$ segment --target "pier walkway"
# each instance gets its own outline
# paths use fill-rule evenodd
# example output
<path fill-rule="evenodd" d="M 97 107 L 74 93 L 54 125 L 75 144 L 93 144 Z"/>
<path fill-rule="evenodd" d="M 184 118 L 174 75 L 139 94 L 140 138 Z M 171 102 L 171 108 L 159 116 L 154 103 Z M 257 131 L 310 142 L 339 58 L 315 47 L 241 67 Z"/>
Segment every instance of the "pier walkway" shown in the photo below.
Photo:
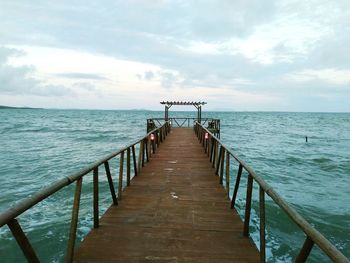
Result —
<path fill-rule="evenodd" d="M 192 128 L 178 128 L 171 131 L 167 138 L 152 156 L 150 162 L 146 163 L 138 175 L 132 179 L 131 184 L 123 193 L 122 198 L 117 206 L 112 205 L 101 218 L 99 227 L 92 230 L 84 239 L 75 253 L 74 261 L 79 262 L 259 262 L 259 252 L 251 239 L 242 235 L 243 223 L 234 209 L 230 209 L 230 202 L 224 189 L 220 184 L 215 172 Z"/>

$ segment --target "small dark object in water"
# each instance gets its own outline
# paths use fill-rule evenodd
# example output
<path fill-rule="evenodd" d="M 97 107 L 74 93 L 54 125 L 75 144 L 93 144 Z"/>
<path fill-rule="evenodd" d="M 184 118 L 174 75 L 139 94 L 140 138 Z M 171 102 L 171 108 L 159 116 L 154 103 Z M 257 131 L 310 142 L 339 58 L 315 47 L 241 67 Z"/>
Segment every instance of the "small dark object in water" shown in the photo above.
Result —
<path fill-rule="evenodd" d="M 306 142 L 308 142 L 308 137 L 306 135 L 305 140 L 306 138 Z"/>

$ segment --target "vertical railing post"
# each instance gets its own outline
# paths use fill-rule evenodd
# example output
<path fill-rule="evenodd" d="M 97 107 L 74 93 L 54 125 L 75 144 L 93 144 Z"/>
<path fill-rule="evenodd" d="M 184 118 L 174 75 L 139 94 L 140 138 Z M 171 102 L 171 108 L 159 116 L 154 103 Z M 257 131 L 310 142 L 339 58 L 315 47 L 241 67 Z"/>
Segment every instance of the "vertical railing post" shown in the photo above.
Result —
<path fill-rule="evenodd" d="M 253 182 L 253 178 L 251 174 L 248 175 L 247 188 L 246 198 L 245 215 L 243 232 L 243 236 L 249 237 L 249 228 L 250 220 L 251 206 L 252 194 Z"/>
<path fill-rule="evenodd" d="M 150 154 L 150 149 L 149 145 L 150 145 L 149 143 L 150 139 L 149 141 L 148 136 L 146 140 L 145 138 L 146 142 L 145 144 L 146 148 L 145 146 L 146 151 L 145 149 L 146 155 L 146 161 L 149 162 Z"/>
<path fill-rule="evenodd" d="M 260 261 L 261 263 L 265 263 L 266 259 L 266 249 L 265 230 L 265 193 L 262 187 L 260 185 L 259 187 L 259 202 L 260 222 Z"/>
<path fill-rule="evenodd" d="M 126 165 L 127 171 L 127 186 L 130 186 L 130 178 L 131 168 L 130 153 L 130 148 L 131 147 L 127 148 L 127 167 Z"/>
<path fill-rule="evenodd" d="M 226 188 L 228 199 L 230 198 L 229 192 L 230 188 L 230 154 L 228 150 L 226 153 L 226 175 L 225 173 L 226 177 L 225 179 L 226 183 Z"/>
<path fill-rule="evenodd" d="M 223 182 L 223 174 L 224 170 L 225 154 L 225 149 L 222 145 L 221 147 L 221 159 L 220 163 L 219 178 L 219 182 L 222 186 Z"/>
<path fill-rule="evenodd" d="M 145 161 L 145 152 L 147 152 L 147 143 L 145 143 L 145 139 L 143 139 L 142 146 L 143 146 L 142 149 L 142 167 L 144 167 Z"/>
<path fill-rule="evenodd" d="M 219 175 L 220 163 L 222 158 L 223 152 L 223 146 L 220 146 L 219 154 L 217 159 L 216 160 L 216 167 L 215 165 L 216 169 L 215 174 L 218 175 Z"/>
<path fill-rule="evenodd" d="M 72 212 L 71 222 L 69 236 L 67 248 L 67 251 L 66 262 L 69 263 L 73 262 L 74 256 L 74 250 L 75 246 L 76 234 L 78 222 L 79 209 L 82 185 L 82 178 L 81 178 L 77 180 L 75 192 L 73 205 Z"/>
<path fill-rule="evenodd" d="M 214 139 L 213 144 L 213 156 L 212 163 L 212 167 L 215 168 L 216 157 L 217 153 L 217 143 L 216 139 Z"/>
<path fill-rule="evenodd" d="M 219 143 L 220 142 L 216 141 L 215 150 L 215 154 L 216 152 L 215 156 L 215 160 L 214 167 L 216 167 L 215 164 L 216 166 L 218 162 L 217 161 L 219 158 Z"/>
<path fill-rule="evenodd" d="M 306 262 L 307 259 L 313 247 L 314 243 L 312 239 L 308 236 L 307 236 L 302 248 L 297 257 L 295 261 L 297 263 L 302 263 Z"/>
<path fill-rule="evenodd" d="M 210 162 L 212 162 L 214 153 L 214 146 L 215 142 L 213 137 L 211 135 L 211 144 L 210 155 L 210 159 L 209 157 Z"/>
<path fill-rule="evenodd" d="M 159 129 L 156 133 L 157 144 L 156 145 L 158 149 L 160 145 L 160 134 Z"/>
<path fill-rule="evenodd" d="M 99 195 L 98 176 L 98 167 L 95 167 L 93 171 L 93 214 L 94 224 L 94 228 L 98 228 L 99 226 Z"/>
<path fill-rule="evenodd" d="M 120 158 L 119 173 L 118 190 L 118 199 L 121 200 L 122 198 L 123 181 L 123 173 L 124 157 L 124 152 L 123 150 L 120 154 Z"/>
<path fill-rule="evenodd" d="M 202 147 L 205 147 L 205 131 L 203 128 L 202 137 Z"/>
<path fill-rule="evenodd" d="M 151 140 L 152 148 L 152 153 L 155 154 L 156 150 L 156 143 L 155 142 L 157 141 L 155 141 L 157 137 L 156 136 L 154 132 L 154 140 Z"/>
<path fill-rule="evenodd" d="M 104 163 L 106 174 L 108 181 L 111 194 L 113 202 L 114 205 L 118 205 L 118 202 L 116 196 L 114 187 L 112 178 L 109 165 L 108 161 L 104 162 Z"/>
<path fill-rule="evenodd" d="M 7 224 L 16 240 L 22 251 L 28 262 L 35 263 L 36 263 L 40 262 L 28 239 L 26 236 L 17 220 L 15 218 L 10 220 Z"/>
<path fill-rule="evenodd" d="M 141 169 L 143 156 L 143 140 L 140 141 L 139 151 L 138 162 L 138 166 L 137 173 L 139 174 L 141 173 Z"/>
<path fill-rule="evenodd" d="M 137 167 L 136 158 L 135 149 L 135 145 L 133 145 L 132 148 L 133 165 L 134 167 L 134 176 L 137 176 Z"/>
<path fill-rule="evenodd" d="M 242 173 L 243 167 L 240 163 L 239 165 L 238 171 L 237 173 L 235 185 L 233 194 L 231 202 L 231 208 L 234 208 L 235 204 L 235 202 L 237 195 L 239 187 L 241 175 Z"/>
<path fill-rule="evenodd" d="M 208 135 L 207 144 L 207 156 L 209 157 L 210 156 L 211 142 L 211 135 Z"/>

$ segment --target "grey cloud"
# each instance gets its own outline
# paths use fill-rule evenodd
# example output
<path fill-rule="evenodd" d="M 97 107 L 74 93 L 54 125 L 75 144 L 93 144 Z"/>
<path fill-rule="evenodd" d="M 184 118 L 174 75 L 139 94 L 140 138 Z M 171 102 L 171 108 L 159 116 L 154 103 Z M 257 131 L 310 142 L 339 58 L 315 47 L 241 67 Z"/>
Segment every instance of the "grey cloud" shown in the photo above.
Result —
<path fill-rule="evenodd" d="M 133 43 L 133 38 L 140 38 L 155 37 L 158 44 L 156 48 L 167 39 L 175 44 L 192 40 L 201 40 L 216 41 L 234 36 L 240 36 L 251 32 L 254 26 L 272 19 L 274 11 L 274 1 L 262 2 L 258 0 L 242 0 L 234 1 L 226 0 L 218 2 L 204 1 L 200 3 L 185 1 L 156 1 L 152 2 L 128 1 L 106 1 L 102 2 L 92 1 L 87 2 L 77 1 L 58 2 L 54 4 L 38 0 L 34 6 L 26 3 L 20 3 L 12 1 L 2 1 L 3 9 L 7 11 L 0 14 L 7 27 L 0 29 L 4 42 L 37 44 L 35 45 L 78 47 L 84 46 L 88 48 L 98 47 L 100 52 L 105 52 L 116 50 L 115 46 L 120 42 Z M 14 17 L 21 17 L 23 22 L 19 27 Z"/>
<path fill-rule="evenodd" d="M 94 87 L 96 86 L 88 82 L 76 82 L 78 83 L 74 83 L 73 86 L 88 91 L 97 91 L 96 87 Z"/>
<path fill-rule="evenodd" d="M 57 97 L 66 96 L 77 96 L 77 94 L 72 90 L 64 86 L 60 85 L 43 85 L 41 84 L 29 90 L 28 91 L 29 94 L 41 96 Z"/>
<path fill-rule="evenodd" d="M 159 79 L 162 86 L 162 87 L 167 89 L 171 88 L 175 85 L 180 85 L 183 83 L 180 81 L 180 77 L 176 74 L 172 72 L 164 70 L 161 70 L 156 72 L 150 71 L 146 71 L 142 74 L 136 74 L 136 77 L 140 80 L 151 81 L 149 80 L 155 79 Z"/>
<path fill-rule="evenodd" d="M 189 13 L 190 19 L 189 28 L 191 28 L 194 36 L 200 40 L 215 41 L 236 36 L 240 37 L 245 36 L 252 32 L 255 26 L 272 20 L 275 12 L 275 1 L 243 0 L 234 1 L 230 0 L 223 1 L 205 1 L 200 4 L 190 6 L 192 9 L 196 8 L 195 12 Z"/>
<path fill-rule="evenodd" d="M 140 80 L 144 80 L 149 81 L 156 78 L 159 79 L 162 86 L 162 87 L 167 89 L 172 88 L 175 84 L 177 85 L 181 85 L 180 77 L 177 75 L 169 71 L 163 70 L 161 70 L 156 72 L 150 71 L 146 71 L 142 74 L 136 74 L 136 77 Z"/>
<path fill-rule="evenodd" d="M 73 72 L 71 73 L 63 73 L 55 74 L 56 76 L 61 77 L 72 79 L 78 79 L 95 80 L 109 80 L 103 76 L 102 76 L 98 74 L 84 73 L 79 73 Z"/>
<path fill-rule="evenodd" d="M 318 68 L 331 67 L 342 68 L 346 68 L 350 69 L 350 45 L 347 43 L 350 43 L 350 27 L 343 27 L 342 33 L 331 39 L 328 39 L 319 44 L 318 48 L 312 51 L 309 55 L 307 59 L 306 64 L 310 67 Z"/>
<path fill-rule="evenodd" d="M 148 81 L 154 79 L 156 77 L 156 73 L 155 73 L 152 71 L 146 71 L 142 74 L 136 74 L 136 77 L 140 80 L 146 80 Z"/>
<path fill-rule="evenodd" d="M 0 65 L 8 63 L 7 62 L 9 57 L 12 56 L 20 56 L 24 54 L 24 52 L 20 50 L 12 48 L 6 48 L 2 46 L 0 46 Z"/>
<path fill-rule="evenodd" d="M 165 71 L 161 71 L 158 73 L 161 79 L 161 85 L 165 88 L 171 88 L 179 81 L 179 77 L 176 75 L 170 72 Z"/>
<path fill-rule="evenodd" d="M 144 78 L 148 80 L 150 80 L 154 78 L 155 76 L 155 74 L 151 71 L 146 71 L 144 74 Z"/>

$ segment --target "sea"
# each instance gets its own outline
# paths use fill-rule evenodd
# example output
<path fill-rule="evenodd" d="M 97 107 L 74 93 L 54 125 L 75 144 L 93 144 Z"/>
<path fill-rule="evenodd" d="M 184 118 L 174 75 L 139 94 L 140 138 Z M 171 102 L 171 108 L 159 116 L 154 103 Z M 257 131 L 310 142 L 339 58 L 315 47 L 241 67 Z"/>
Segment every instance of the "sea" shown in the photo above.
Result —
<path fill-rule="evenodd" d="M 203 111 L 202 116 L 221 120 L 221 140 L 256 171 L 284 200 L 337 247 L 344 254 L 350 258 L 350 113 L 303 113 L 281 112 L 207 112 Z M 163 117 L 164 112 L 139 110 L 131 111 L 28 109 L 0 109 L 0 213 L 12 207 L 21 200 L 29 197 L 38 191 L 64 177 L 76 172 L 97 160 L 139 138 L 146 133 L 146 118 Z M 18 220 L 42 262 L 64 262 L 69 230 L 74 191 L 73 183 L 19 216 Z M 305 239 L 305 235 L 270 198 L 266 198 L 267 262 L 293 262 Z M 92 176 L 88 175 L 84 180 L 79 215 L 77 246 L 92 227 Z M 27 262 L 7 226 L 3 226 L 0 230 L 0 261 L 4 263 L 11 262 Z M 252 214 L 250 230 L 253 239 L 259 248 L 259 222 L 258 189 L 255 182 L 253 192 Z M 111 199 L 107 182 L 104 178 L 100 184 L 100 208 L 101 214 L 110 206 Z M 240 215 L 244 216 L 246 184 L 246 173 L 244 173 L 238 194 L 237 209 Z M 307 262 L 331 262 L 329 258 L 315 245 Z M 196 117 L 196 112 L 170 111 L 170 117 Z M 116 174 L 118 163 L 117 159 L 111 162 L 112 174 Z M 232 162 L 231 181 L 235 179 L 237 168 Z M 230 185 L 231 194 L 234 185 Z"/>

